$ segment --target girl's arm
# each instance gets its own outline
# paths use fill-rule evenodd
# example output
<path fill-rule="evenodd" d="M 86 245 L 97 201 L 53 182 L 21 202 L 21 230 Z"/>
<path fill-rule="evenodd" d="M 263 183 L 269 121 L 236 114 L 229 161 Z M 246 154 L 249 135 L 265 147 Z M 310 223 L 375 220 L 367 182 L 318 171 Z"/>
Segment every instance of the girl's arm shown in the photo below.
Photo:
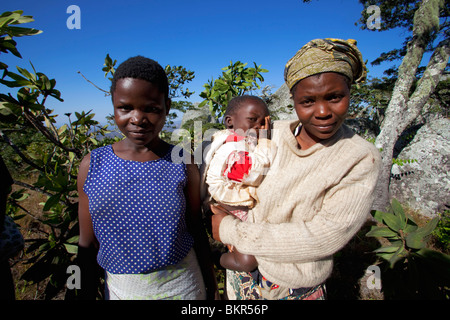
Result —
<path fill-rule="evenodd" d="M 79 198 L 78 209 L 79 230 L 80 232 L 79 236 L 78 251 L 76 261 L 81 273 L 81 288 L 77 290 L 76 295 L 72 298 L 82 300 L 95 300 L 97 295 L 99 280 L 99 275 L 101 271 L 96 261 L 98 250 L 98 243 L 94 234 L 92 222 L 89 210 L 89 206 L 88 197 L 83 189 L 84 184 L 88 173 L 90 161 L 90 155 L 87 155 L 82 161 L 79 168 L 77 183 L 78 194 Z"/>
<path fill-rule="evenodd" d="M 92 222 L 91 217 L 89 211 L 89 204 L 88 197 L 84 191 L 83 188 L 89 169 L 90 161 L 90 154 L 88 154 L 82 161 L 80 165 L 79 170 L 77 182 L 77 186 L 79 199 L 78 210 L 78 215 L 80 232 L 79 239 L 79 246 L 86 248 L 88 248 L 92 246 L 97 247 L 97 242 L 93 230 Z"/>
<path fill-rule="evenodd" d="M 213 299 L 218 298 L 217 283 L 211 258 L 211 254 L 208 237 L 207 237 L 201 214 L 200 183 L 200 176 L 198 168 L 192 159 L 191 164 L 186 165 L 187 169 L 188 181 L 185 191 L 187 204 L 186 208 L 186 221 L 189 230 L 194 239 L 194 247 L 203 276 L 207 292 L 207 299 Z"/>

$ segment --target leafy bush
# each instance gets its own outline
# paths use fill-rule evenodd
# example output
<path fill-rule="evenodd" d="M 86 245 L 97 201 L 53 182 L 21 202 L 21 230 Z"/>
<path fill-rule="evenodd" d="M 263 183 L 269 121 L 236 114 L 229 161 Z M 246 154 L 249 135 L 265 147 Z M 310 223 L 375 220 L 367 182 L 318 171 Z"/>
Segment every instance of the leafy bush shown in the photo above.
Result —
<path fill-rule="evenodd" d="M 446 210 L 441 214 L 440 215 L 440 219 L 435 230 L 434 230 L 432 235 L 433 235 L 436 241 L 437 246 L 438 246 L 444 250 L 448 251 L 450 248 L 450 210 Z"/>
<path fill-rule="evenodd" d="M 423 227 L 419 227 L 414 220 L 406 215 L 401 205 L 397 200 L 393 198 L 390 212 L 372 211 L 373 218 L 381 225 L 374 226 L 365 236 L 382 238 L 387 244 L 374 251 L 378 256 L 387 262 L 382 276 L 383 284 L 383 289 L 387 298 L 449 298 L 450 288 L 450 257 L 444 253 L 426 248 L 427 241 L 438 224 L 439 218 L 434 218 Z"/>

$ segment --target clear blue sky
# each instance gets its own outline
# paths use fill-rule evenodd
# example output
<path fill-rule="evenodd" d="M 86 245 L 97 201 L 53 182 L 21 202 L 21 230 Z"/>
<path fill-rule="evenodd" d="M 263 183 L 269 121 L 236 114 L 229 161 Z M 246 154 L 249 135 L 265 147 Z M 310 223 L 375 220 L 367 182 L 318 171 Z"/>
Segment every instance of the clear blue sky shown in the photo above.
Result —
<path fill-rule="evenodd" d="M 303 45 L 311 39 L 326 37 L 348 39 L 356 39 L 365 59 L 372 62 L 381 53 L 400 46 L 406 35 L 401 30 L 385 32 L 372 32 L 355 25 L 363 8 L 356 0 L 314 0 L 307 5 L 300 0 L 230 0 L 224 1 L 208 0 L 129 0 L 125 1 L 51 0 L 17 0 L 0 3 L 1 12 L 22 9 L 26 15 L 32 15 L 36 21 L 27 25 L 44 31 L 40 35 L 17 38 L 18 48 L 24 59 L 19 59 L 10 54 L 1 54 L 0 59 L 9 65 L 12 72 L 17 65 L 31 70 L 30 60 L 36 69 L 57 81 L 56 88 L 61 91 L 64 103 L 49 99 L 47 105 L 59 115 L 60 121 L 65 121 L 64 113 L 69 112 L 93 109 L 98 121 L 103 122 L 106 115 L 112 113 L 111 101 L 79 75 L 78 70 L 100 87 L 108 89 L 109 83 L 101 69 L 107 53 L 119 63 L 131 56 L 142 55 L 155 59 L 162 65 L 181 65 L 195 72 L 195 80 L 186 86 L 196 93 L 189 99 L 193 102 L 201 102 L 199 95 L 208 79 L 219 76 L 222 68 L 228 65 L 230 61 L 255 62 L 270 72 L 265 74 L 265 85 L 274 86 L 273 93 L 283 84 L 283 72 L 285 63 Z M 81 29 L 67 29 L 66 22 L 71 14 L 66 12 L 69 5 L 77 5 L 81 10 Z M 378 76 L 391 65 L 369 66 L 369 75 Z M 1 86 L 0 92 L 7 92 L 8 88 Z"/>

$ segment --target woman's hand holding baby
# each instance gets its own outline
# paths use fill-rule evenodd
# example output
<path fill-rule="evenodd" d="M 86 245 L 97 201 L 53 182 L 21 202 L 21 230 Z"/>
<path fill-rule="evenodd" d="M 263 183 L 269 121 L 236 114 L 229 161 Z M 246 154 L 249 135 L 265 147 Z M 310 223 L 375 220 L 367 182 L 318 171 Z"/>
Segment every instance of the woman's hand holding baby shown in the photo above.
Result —
<path fill-rule="evenodd" d="M 210 207 L 212 212 L 214 213 L 211 218 L 212 219 L 211 224 L 212 222 L 212 234 L 214 239 L 221 242 L 219 231 L 220 224 L 223 218 L 230 214 L 228 210 L 217 204 L 211 204 Z"/>

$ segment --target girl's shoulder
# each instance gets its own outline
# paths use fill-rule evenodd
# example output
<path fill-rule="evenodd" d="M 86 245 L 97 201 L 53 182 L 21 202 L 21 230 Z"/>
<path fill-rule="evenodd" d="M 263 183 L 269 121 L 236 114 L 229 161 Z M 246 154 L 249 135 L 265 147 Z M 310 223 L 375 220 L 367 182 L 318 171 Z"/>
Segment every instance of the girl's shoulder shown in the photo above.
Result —
<path fill-rule="evenodd" d="M 103 154 L 108 152 L 112 150 L 112 144 L 107 145 L 103 146 L 102 146 L 91 150 L 89 154 L 92 156 L 94 153 L 94 155 L 99 154 Z"/>
<path fill-rule="evenodd" d="M 89 161 L 91 161 L 100 159 L 105 158 L 106 155 L 110 155 L 112 151 L 112 145 L 105 145 L 91 150 L 89 154 L 85 156 L 91 160 Z"/>

